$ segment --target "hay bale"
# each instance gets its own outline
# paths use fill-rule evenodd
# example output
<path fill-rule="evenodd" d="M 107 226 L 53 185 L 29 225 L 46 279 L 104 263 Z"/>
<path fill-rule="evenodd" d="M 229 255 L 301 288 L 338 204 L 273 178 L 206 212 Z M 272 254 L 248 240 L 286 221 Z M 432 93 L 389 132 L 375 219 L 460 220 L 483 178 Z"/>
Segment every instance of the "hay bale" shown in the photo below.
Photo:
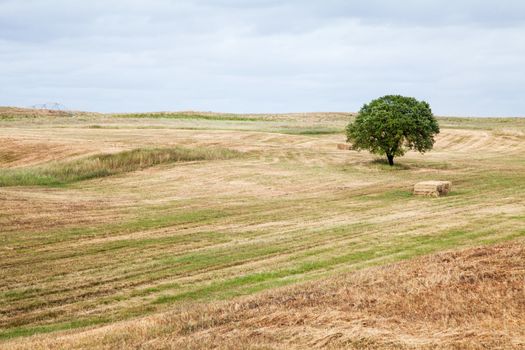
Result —
<path fill-rule="evenodd" d="M 414 185 L 414 195 L 418 195 L 431 196 L 437 197 L 446 195 L 450 192 L 451 188 L 451 181 L 425 181 L 423 182 L 419 182 Z"/>
<path fill-rule="evenodd" d="M 343 143 L 339 143 L 341 144 L 337 144 L 337 149 L 342 150 L 351 150 L 352 148 L 353 147 L 349 144 Z"/>

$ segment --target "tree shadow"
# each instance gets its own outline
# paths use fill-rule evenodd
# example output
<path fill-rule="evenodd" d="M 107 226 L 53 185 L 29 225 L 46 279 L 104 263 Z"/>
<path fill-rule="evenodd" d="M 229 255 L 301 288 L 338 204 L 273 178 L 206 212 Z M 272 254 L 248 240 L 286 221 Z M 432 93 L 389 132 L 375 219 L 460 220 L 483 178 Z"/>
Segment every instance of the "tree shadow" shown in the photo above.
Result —
<path fill-rule="evenodd" d="M 410 170 L 412 167 L 406 164 L 402 163 L 397 163 L 397 162 L 392 166 L 390 166 L 387 160 L 382 158 L 378 158 L 368 162 L 368 164 L 374 166 L 378 166 L 382 168 L 394 170 Z"/>

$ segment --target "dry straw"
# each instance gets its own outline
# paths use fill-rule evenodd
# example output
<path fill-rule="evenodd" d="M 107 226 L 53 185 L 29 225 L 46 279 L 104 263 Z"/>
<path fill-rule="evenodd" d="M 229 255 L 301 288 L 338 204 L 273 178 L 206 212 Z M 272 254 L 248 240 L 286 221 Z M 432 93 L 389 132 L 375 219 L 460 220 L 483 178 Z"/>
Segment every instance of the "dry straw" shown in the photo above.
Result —
<path fill-rule="evenodd" d="M 339 143 L 338 145 L 337 143 L 337 149 L 342 150 L 352 150 L 351 145 L 343 143 Z"/>
<path fill-rule="evenodd" d="M 451 181 L 425 181 L 421 182 L 415 184 L 414 189 L 414 194 L 417 195 L 432 196 L 437 197 L 446 195 L 450 192 L 451 188 Z"/>

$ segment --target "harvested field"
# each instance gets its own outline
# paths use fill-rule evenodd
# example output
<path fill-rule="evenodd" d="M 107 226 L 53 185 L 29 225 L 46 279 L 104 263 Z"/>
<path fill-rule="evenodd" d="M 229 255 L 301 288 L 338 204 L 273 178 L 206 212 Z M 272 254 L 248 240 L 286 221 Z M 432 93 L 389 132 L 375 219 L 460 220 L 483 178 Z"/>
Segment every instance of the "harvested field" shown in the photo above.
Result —
<path fill-rule="evenodd" d="M 343 130 L 351 114 L 229 115 L 200 114 L 192 112 L 163 115 L 130 115 L 76 114 L 72 116 L 29 114 L 17 109 L 17 114 L 0 115 L 0 176 L 18 173 L 55 174 L 60 182 L 11 182 L 0 187 L 0 347 L 32 341 L 29 335 L 54 338 L 58 331 L 80 332 L 87 327 L 97 327 L 186 307 L 193 303 L 212 308 L 217 303 L 305 281 L 316 281 L 373 266 L 378 266 L 433 253 L 518 239 L 525 235 L 524 175 L 525 171 L 525 123 L 520 119 L 440 119 L 442 131 L 433 150 L 424 156 L 410 152 L 392 168 L 368 153 L 337 149 L 345 140 Z M 76 176 L 92 166 L 91 160 L 107 153 L 114 160 L 141 150 L 170 150 L 210 151 L 216 155 L 182 162 L 168 160 L 129 164 L 94 162 L 104 170 L 116 170 L 103 176 Z M 415 197 L 411 192 L 416 182 L 447 178 L 455 187 L 448 196 L 437 198 Z M 428 337 L 429 344 L 442 338 Z"/>
<path fill-rule="evenodd" d="M 477 349 L 525 349 L 525 243 L 521 239 L 514 243 L 437 254 L 403 263 L 367 269 L 362 271 L 282 289 L 239 300 L 205 305 L 185 305 L 174 311 L 98 329 L 57 337 L 40 337 L 28 342 L 14 342 L 9 344 L 14 349 L 140 348 L 145 349 L 244 349 L 248 348 L 297 349 L 313 348 L 346 349 L 427 349 L 446 348 Z"/>

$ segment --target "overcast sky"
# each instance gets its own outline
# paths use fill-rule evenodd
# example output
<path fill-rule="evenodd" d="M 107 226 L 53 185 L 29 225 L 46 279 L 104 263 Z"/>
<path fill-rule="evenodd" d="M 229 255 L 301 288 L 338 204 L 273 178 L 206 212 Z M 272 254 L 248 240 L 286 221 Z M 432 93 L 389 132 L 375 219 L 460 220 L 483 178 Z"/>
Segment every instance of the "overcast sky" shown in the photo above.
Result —
<path fill-rule="evenodd" d="M 178 110 L 193 110 L 231 112 L 357 111 L 366 101 L 387 94 L 403 94 L 426 100 L 437 115 L 525 116 L 525 0 L 371 0 L 363 1 L 341 0 L 15 0 L 0 0 L 0 105 L 28 106 L 41 103 L 59 102 L 72 109 L 108 112 Z"/>

